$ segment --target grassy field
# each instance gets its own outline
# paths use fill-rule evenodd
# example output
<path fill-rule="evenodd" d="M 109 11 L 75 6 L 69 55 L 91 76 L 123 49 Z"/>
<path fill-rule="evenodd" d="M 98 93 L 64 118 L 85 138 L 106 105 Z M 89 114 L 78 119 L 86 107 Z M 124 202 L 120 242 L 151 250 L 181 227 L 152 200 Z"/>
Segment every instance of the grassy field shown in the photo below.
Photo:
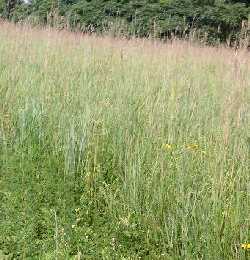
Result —
<path fill-rule="evenodd" d="M 0 28 L 0 259 L 205 259 L 217 260 L 228 259 L 246 259 L 250 255 L 239 246 L 250 240 L 250 169 L 249 165 L 250 147 L 250 55 L 243 51 L 235 52 L 225 48 L 200 47 L 190 43 L 176 42 L 167 44 L 135 39 L 130 41 L 105 37 L 101 38 L 66 32 L 58 32 L 48 29 L 38 30 L 1 23 Z"/>

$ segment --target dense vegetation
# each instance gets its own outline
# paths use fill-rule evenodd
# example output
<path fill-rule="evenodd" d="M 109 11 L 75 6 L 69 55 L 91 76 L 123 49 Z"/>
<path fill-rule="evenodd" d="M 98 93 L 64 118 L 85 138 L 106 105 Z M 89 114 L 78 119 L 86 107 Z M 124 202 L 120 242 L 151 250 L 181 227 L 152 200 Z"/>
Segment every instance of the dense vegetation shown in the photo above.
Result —
<path fill-rule="evenodd" d="M 30 29 L 1 23 L 0 28 L 0 234 L 0 259 L 180 259 L 249 259 L 240 244 L 249 241 L 249 206 L 250 102 L 250 60 L 242 49 L 237 54 L 226 48 L 193 47 L 188 43 L 163 44 L 139 39 L 121 40 L 110 37 L 100 38 L 62 31 Z"/>
<path fill-rule="evenodd" d="M 219 42 L 238 43 L 240 39 L 245 40 L 249 35 L 249 23 L 250 5 L 248 0 L 161 0 L 38 0 L 23 1 L 13 0 L 0 0 L 2 13 L 2 16 L 6 16 L 17 21 L 22 21 L 27 19 L 31 22 L 35 23 L 55 25 L 61 28 L 66 27 L 79 30 L 101 32 L 111 31 L 116 34 L 123 35 L 151 36 L 152 37 L 189 37 L 198 38 L 204 41 L 214 43 Z"/>

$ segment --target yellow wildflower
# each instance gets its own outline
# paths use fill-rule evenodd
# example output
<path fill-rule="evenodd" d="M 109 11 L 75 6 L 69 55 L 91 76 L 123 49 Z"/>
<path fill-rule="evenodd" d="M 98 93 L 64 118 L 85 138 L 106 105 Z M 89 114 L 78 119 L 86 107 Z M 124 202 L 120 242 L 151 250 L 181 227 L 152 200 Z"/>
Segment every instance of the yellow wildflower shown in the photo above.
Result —
<path fill-rule="evenodd" d="M 165 150 L 172 150 L 173 148 L 174 147 L 170 144 L 163 144 L 162 148 Z"/>
<path fill-rule="evenodd" d="M 250 243 L 245 243 L 241 245 L 241 248 L 245 250 L 250 250 Z"/>
<path fill-rule="evenodd" d="M 196 144 L 190 144 L 185 147 L 189 150 L 198 150 L 199 146 Z"/>

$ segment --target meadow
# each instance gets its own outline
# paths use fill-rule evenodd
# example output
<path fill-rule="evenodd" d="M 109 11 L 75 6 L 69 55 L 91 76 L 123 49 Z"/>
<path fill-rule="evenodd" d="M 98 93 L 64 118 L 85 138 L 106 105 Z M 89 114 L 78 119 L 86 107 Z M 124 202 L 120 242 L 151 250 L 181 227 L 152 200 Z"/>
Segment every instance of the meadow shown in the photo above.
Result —
<path fill-rule="evenodd" d="M 0 259 L 206 259 L 216 260 L 225 259 L 247 259 L 249 253 L 241 248 L 241 244 L 250 241 L 250 174 L 249 160 L 250 152 L 250 54 L 243 50 L 237 52 L 223 47 L 214 48 L 189 42 L 174 41 L 170 43 L 143 39 L 131 40 L 92 36 L 49 29 L 38 29 L 1 22 L 0 27 Z"/>

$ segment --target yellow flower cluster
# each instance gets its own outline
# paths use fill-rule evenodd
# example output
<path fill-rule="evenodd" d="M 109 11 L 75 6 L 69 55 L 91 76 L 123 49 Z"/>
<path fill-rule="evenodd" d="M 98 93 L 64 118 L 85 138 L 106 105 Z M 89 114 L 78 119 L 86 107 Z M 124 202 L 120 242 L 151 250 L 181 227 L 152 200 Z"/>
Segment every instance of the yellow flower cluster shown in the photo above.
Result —
<path fill-rule="evenodd" d="M 198 150 L 199 146 L 196 144 L 190 144 L 185 147 L 189 150 L 193 150 L 194 152 L 194 150 Z"/>
<path fill-rule="evenodd" d="M 174 147 L 170 144 L 163 144 L 162 148 L 165 150 L 172 150 L 173 148 Z"/>
<path fill-rule="evenodd" d="M 241 248 L 245 250 L 250 250 L 250 243 L 245 243 L 241 245 Z"/>
<path fill-rule="evenodd" d="M 195 143 L 193 144 L 188 144 L 184 146 L 184 148 L 190 151 L 199 151 L 203 154 L 207 154 L 206 151 L 200 149 L 199 145 Z M 177 147 L 172 144 L 166 143 L 165 143 L 162 145 L 162 149 L 166 151 L 172 151 Z"/>

